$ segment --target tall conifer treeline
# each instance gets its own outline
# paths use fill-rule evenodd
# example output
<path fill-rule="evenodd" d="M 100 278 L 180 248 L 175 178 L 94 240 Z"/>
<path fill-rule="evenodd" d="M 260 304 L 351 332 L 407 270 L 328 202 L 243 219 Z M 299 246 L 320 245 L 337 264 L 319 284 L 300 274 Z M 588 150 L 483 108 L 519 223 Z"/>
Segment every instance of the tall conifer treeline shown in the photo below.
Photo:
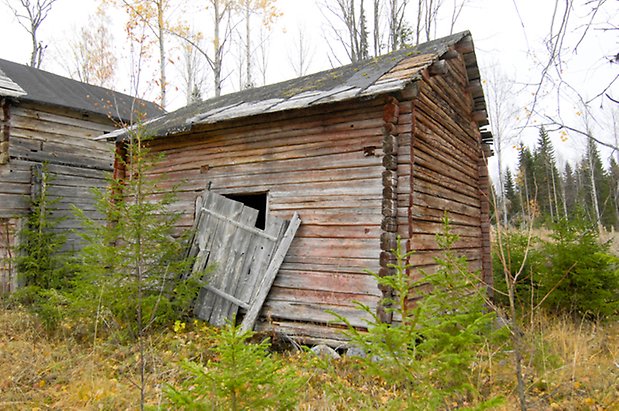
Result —
<path fill-rule="evenodd" d="M 558 167 L 553 146 L 546 130 L 542 127 L 539 131 L 539 137 L 535 147 L 531 149 L 523 144 L 519 146 L 518 164 L 514 171 L 507 169 L 504 173 L 504 192 L 500 194 L 500 201 L 505 201 L 509 224 L 516 226 L 523 224 L 532 215 L 536 226 L 547 225 L 564 218 L 571 220 L 578 218 L 609 229 L 619 229 L 619 164 L 614 158 L 610 159 L 609 165 L 606 169 L 594 140 L 589 140 L 586 151 L 576 164 L 566 163 L 561 171 Z"/>

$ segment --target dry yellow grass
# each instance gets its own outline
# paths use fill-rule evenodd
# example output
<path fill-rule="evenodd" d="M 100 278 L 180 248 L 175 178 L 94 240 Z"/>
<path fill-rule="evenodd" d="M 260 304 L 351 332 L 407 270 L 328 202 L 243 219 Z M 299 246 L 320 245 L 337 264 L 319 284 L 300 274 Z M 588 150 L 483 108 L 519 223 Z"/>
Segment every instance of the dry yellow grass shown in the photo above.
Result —
<path fill-rule="evenodd" d="M 0 309 L 0 410 L 114 410 L 137 409 L 138 403 L 136 348 L 100 341 L 95 345 L 75 342 L 70 336 L 48 337 L 29 314 L 21 310 Z M 525 373 L 528 400 L 532 409 L 585 410 L 617 410 L 619 379 L 619 326 L 615 323 L 600 325 L 574 322 L 569 319 L 538 314 L 525 330 Z M 391 398 L 411 395 L 360 373 L 355 360 L 346 359 L 323 365 L 303 354 L 282 353 L 288 363 L 306 378 L 306 387 L 299 406 L 301 410 L 379 409 Z M 176 385 L 184 376 L 178 364 L 184 357 L 201 361 L 209 357 L 209 348 L 212 344 L 213 330 L 207 327 L 187 325 L 187 329 L 160 333 L 148 340 L 147 387 L 147 403 L 156 408 L 162 401 L 162 384 Z M 466 399 L 452 406 L 477 403 L 485 398 L 498 395 L 505 397 L 506 401 L 500 409 L 509 410 L 518 409 L 512 360 L 506 347 L 486 347 L 470 382 L 479 388 L 482 397 Z"/>
<path fill-rule="evenodd" d="M 540 312 L 534 316 L 533 321 L 524 326 L 524 375 L 527 386 L 528 400 L 532 409 L 581 410 L 619 410 L 619 325 L 615 322 L 602 325 L 584 322 L 578 322 L 566 317 L 559 318 Z M 494 374 L 492 383 L 495 391 L 502 385 L 513 388 L 503 392 L 508 396 L 505 410 L 518 409 L 512 362 L 510 358 L 491 366 Z"/>

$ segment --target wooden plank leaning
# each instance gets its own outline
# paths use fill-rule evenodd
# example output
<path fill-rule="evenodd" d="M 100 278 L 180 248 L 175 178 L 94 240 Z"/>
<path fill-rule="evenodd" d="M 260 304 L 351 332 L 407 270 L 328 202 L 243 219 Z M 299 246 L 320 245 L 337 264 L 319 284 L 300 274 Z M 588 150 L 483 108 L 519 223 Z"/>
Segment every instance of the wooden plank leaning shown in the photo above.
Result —
<path fill-rule="evenodd" d="M 255 296 L 249 303 L 250 307 L 245 316 L 241 325 L 241 330 L 252 330 L 277 274 L 289 248 L 300 225 L 301 221 L 298 214 L 295 212 L 286 231 L 273 256 L 266 272 Z"/>

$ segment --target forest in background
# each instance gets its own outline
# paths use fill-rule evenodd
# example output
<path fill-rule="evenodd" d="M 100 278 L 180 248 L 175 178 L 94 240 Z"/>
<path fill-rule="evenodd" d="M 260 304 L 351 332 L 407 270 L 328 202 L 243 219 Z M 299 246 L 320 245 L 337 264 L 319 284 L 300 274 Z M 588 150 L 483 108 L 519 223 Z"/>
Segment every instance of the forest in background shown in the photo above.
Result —
<path fill-rule="evenodd" d="M 499 206 L 495 207 L 495 222 L 526 229 L 531 216 L 534 220 L 534 225 L 549 227 L 563 219 L 571 220 L 576 219 L 586 221 L 594 226 L 603 227 L 608 230 L 617 230 L 619 222 L 619 164 L 613 155 L 607 165 L 602 159 L 595 141 L 590 139 L 586 151 L 574 166 L 567 161 L 561 169 L 557 164 L 555 150 L 546 130 L 541 126 L 537 144 L 532 148 L 521 143 L 518 147 L 519 156 L 514 173 L 508 167 L 503 174 L 504 192 L 498 193 L 497 200 Z"/>

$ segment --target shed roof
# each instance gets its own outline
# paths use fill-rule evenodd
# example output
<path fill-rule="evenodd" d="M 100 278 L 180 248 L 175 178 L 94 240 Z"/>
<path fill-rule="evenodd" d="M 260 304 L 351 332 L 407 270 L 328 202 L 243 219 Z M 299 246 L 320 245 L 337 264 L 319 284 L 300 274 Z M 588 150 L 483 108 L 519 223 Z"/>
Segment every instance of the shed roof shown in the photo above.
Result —
<path fill-rule="evenodd" d="M 5 60 L 0 59 L 0 96 L 17 97 L 21 100 L 35 102 L 109 116 L 125 121 L 130 121 L 138 114 L 150 118 L 163 115 L 164 111 L 156 104 L 121 93 L 97 86 L 84 83 L 28 66 Z"/>
<path fill-rule="evenodd" d="M 460 41 L 472 41 L 469 31 L 465 31 L 442 38 L 356 63 L 279 83 L 246 90 L 195 103 L 145 123 L 148 133 L 156 138 L 190 131 L 195 125 L 216 123 L 221 121 L 308 107 L 357 98 L 370 97 L 403 90 L 411 83 L 421 78 L 422 71 L 430 66 Z M 479 79 L 479 73 L 474 52 L 471 46 L 467 60 L 467 68 L 471 65 L 469 80 Z M 124 138 L 127 130 L 117 130 L 101 138 Z M 485 109 L 485 103 L 482 95 L 476 98 L 476 106 Z"/>

